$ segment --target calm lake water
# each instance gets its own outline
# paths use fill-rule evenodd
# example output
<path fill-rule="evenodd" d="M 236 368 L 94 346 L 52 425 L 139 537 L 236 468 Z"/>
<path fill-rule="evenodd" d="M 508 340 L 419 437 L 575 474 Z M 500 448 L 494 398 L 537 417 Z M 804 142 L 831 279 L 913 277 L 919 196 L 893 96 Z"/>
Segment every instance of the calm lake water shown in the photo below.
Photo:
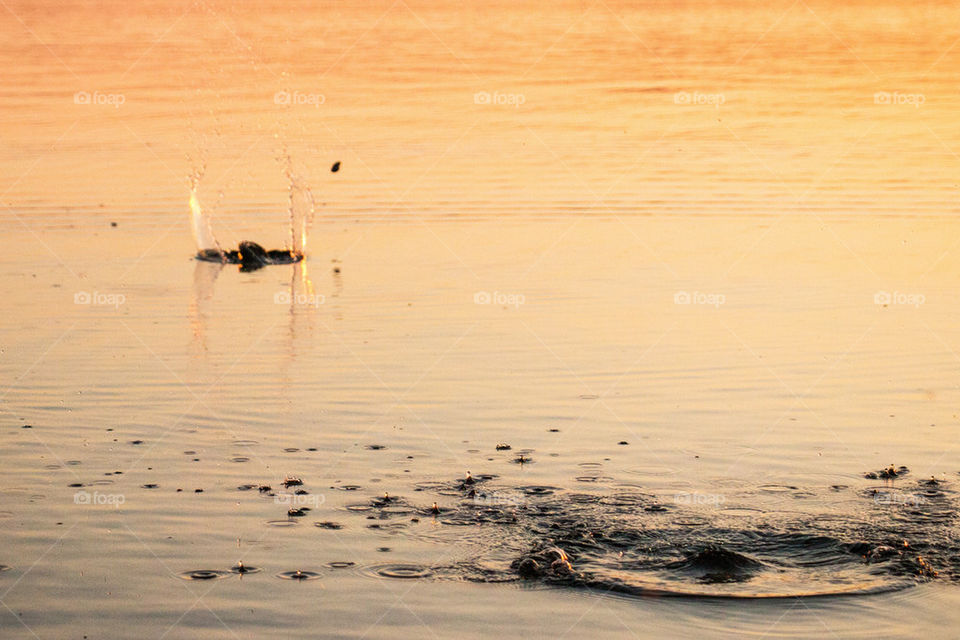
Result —
<path fill-rule="evenodd" d="M 958 168 L 956 5 L 948 3 L 642 3 L 264 2 L 8 2 L 0 3 L 0 172 L 3 176 L 0 276 L 0 635 L 26 638 L 335 637 L 953 637 L 960 619 L 957 432 L 960 370 Z M 290 207 L 302 212 L 311 193 L 316 210 L 305 263 L 251 271 L 195 261 L 188 206 L 191 182 L 222 247 L 252 239 L 272 249 L 290 245 Z M 537 563 L 536 575 L 521 578 L 523 559 Z"/>

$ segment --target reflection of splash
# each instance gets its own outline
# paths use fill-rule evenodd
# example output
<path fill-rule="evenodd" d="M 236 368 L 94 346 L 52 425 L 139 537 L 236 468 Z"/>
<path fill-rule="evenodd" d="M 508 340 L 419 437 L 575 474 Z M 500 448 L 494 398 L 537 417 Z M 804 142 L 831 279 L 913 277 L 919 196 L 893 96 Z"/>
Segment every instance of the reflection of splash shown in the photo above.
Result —
<path fill-rule="evenodd" d="M 194 342 L 200 352 L 206 353 L 208 349 L 207 340 L 207 319 L 210 314 L 210 305 L 213 298 L 215 283 L 224 265 L 218 263 L 197 261 L 195 265 L 193 280 L 193 296 L 190 304 L 189 315 Z"/>

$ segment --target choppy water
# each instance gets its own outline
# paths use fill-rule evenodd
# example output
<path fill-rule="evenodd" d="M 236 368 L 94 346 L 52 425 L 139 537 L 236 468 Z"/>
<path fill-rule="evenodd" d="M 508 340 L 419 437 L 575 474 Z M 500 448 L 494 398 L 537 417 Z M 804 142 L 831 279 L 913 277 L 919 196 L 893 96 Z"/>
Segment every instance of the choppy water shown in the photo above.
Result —
<path fill-rule="evenodd" d="M 957 263 L 954 91 L 953 5 L 698 4 L 563 3 L 539 6 L 398 2 L 341 4 L 9 3 L 4 7 L 0 170 L 6 177 L 0 261 L 0 629 L 5 637 L 513 636 L 949 637 L 957 622 L 960 543 L 957 539 Z M 296 247 L 290 212 L 317 209 L 304 263 L 251 271 L 194 261 L 188 204 L 192 176 L 202 175 L 196 191 L 223 246 L 251 239 L 269 248 Z M 882 478 L 890 464 L 910 471 Z"/>

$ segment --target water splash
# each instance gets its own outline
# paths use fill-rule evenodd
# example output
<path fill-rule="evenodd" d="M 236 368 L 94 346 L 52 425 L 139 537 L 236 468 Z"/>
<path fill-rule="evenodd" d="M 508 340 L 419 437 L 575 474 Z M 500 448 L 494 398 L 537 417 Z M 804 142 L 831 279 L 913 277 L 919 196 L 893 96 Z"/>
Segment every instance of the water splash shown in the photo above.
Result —
<path fill-rule="evenodd" d="M 290 224 L 291 249 L 294 253 L 303 254 L 306 248 L 309 230 L 313 220 L 315 209 L 315 203 L 312 192 L 305 179 L 293 171 L 292 163 L 287 155 L 288 159 L 286 173 L 289 183 L 288 189 Z"/>
<path fill-rule="evenodd" d="M 200 205 L 197 195 L 197 190 L 203 174 L 203 169 L 193 171 L 189 178 L 190 188 L 189 205 L 191 212 L 192 229 L 198 253 L 212 250 L 222 254 L 222 250 L 213 233 L 209 218 L 204 213 Z"/>

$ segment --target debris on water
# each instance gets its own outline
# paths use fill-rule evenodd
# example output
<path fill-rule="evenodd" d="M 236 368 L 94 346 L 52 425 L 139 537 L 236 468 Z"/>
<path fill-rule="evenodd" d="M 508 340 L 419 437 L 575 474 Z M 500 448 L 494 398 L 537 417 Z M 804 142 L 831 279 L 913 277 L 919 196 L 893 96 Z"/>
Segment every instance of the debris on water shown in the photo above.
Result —
<path fill-rule="evenodd" d="M 272 487 L 268 485 L 260 485 L 257 490 L 261 493 L 267 493 L 272 491 Z"/>
<path fill-rule="evenodd" d="M 524 464 L 532 462 L 531 458 L 522 454 L 513 459 L 514 463 L 520 464 Z"/>
<path fill-rule="evenodd" d="M 386 445 L 376 444 L 370 444 L 365 446 L 369 450 L 381 450 L 386 449 Z"/>
<path fill-rule="evenodd" d="M 499 451 L 507 450 L 511 450 L 511 445 L 504 443 L 498 443 L 496 446 L 496 450 Z"/>
<path fill-rule="evenodd" d="M 340 161 L 336 161 L 332 166 L 331 168 L 331 172 L 338 172 L 340 168 L 341 164 L 341 162 Z"/>
<path fill-rule="evenodd" d="M 20 428 L 25 429 L 31 429 L 33 428 L 32 425 L 24 425 Z"/>
<path fill-rule="evenodd" d="M 305 516 L 310 509 L 306 507 L 300 508 L 290 508 L 287 513 L 288 517 L 301 517 Z"/>
<path fill-rule="evenodd" d="M 319 528 L 331 530 L 338 530 L 343 528 L 343 525 L 339 523 L 331 521 L 319 521 L 314 523 L 314 526 Z"/>
<path fill-rule="evenodd" d="M 876 479 L 880 478 L 885 479 L 893 479 L 907 474 L 909 471 L 906 466 L 895 467 L 895 465 L 891 464 L 887 467 L 877 472 L 867 472 L 864 477 L 868 479 Z"/>
<path fill-rule="evenodd" d="M 147 483 L 140 486 L 145 489 L 153 489 L 158 488 L 159 485 L 154 483 Z"/>
<path fill-rule="evenodd" d="M 197 488 L 193 491 L 196 493 L 203 493 L 204 491 L 205 490 L 201 488 Z"/>
<path fill-rule="evenodd" d="M 289 476 L 284 479 L 282 483 L 284 487 L 288 488 L 292 486 L 298 486 L 303 485 L 303 480 L 297 477 L 291 477 Z"/>
<path fill-rule="evenodd" d="M 619 444 L 617 445 L 627 445 L 630 443 L 626 441 L 621 441 L 617 443 Z"/>
<path fill-rule="evenodd" d="M 137 440 L 133 440 L 129 443 L 133 445 L 138 445 L 143 444 L 143 440 L 139 440 L 139 439 Z"/>

